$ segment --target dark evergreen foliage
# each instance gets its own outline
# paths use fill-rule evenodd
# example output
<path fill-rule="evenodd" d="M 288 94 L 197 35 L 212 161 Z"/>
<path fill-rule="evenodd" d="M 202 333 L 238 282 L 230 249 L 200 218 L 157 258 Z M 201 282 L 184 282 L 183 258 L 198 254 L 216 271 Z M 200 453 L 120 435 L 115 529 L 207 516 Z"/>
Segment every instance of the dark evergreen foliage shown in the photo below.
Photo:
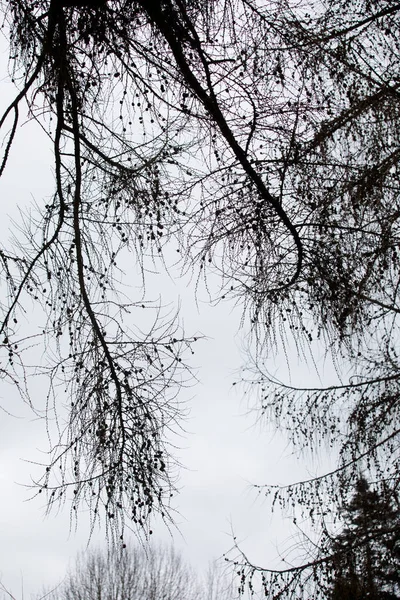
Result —
<path fill-rule="evenodd" d="M 364 478 L 360 478 L 356 485 L 356 492 L 342 514 L 345 524 L 343 531 L 334 540 L 332 546 L 334 553 L 334 583 L 331 595 L 332 600 L 347 599 L 395 600 L 400 598 L 400 509 L 397 498 L 381 496 L 375 491 L 370 489 L 368 483 Z"/>

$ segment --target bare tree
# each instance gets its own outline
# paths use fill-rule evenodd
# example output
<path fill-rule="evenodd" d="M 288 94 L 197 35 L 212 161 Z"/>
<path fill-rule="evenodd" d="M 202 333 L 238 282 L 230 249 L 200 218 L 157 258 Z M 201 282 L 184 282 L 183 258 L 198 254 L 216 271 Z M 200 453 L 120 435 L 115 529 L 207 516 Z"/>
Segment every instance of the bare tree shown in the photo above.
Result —
<path fill-rule="evenodd" d="M 232 580 L 225 576 L 216 562 L 211 565 L 205 581 L 185 562 L 181 555 L 171 546 L 128 546 L 122 550 L 114 546 L 108 552 L 99 550 L 79 555 L 64 581 L 48 596 L 50 600 L 215 600 L 232 600 L 239 595 L 233 591 Z"/>
<path fill-rule="evenodd" d="M 232 600 L 235 598 L 239 598 L 239 588 L 236 579 L 229 568 L 228 570 L 226 563 L 220 560 L 215 560 L 209 564 L 209 567 L 206 575 L 202 597 L 205 600 Z"/>
<path fill-rule="evenodd" d="M 114 547 L 108 554 L 99 550 L 90 552 L 89 556 L 80 555 L 66 579 L 52 597 L 64 600 L 100 600 L 104 599 L 117 600 L 139 599 L 148 600 L 173 600 L 179 598 L 190 600 L 198 600 L 200 596 L 199 584 L 196 576 L 189 566 L 185 564 L 181 556 L 172 547 L 146 547 L 132 546 L 121 550 Z"/>
<path fill-rule="evenodd" d="M 338 455 L 338 462 L 330 472 L 285 486 L 269 484 L 257 486 L 259 492 L 271 498 L 272 505 L 293 513 L 295 523 L 308 516 L 316 531 L 311 539 L 305 535 L 292 553 L 282 556 L 290 566 L 275 570 L 259 564 L 236 549 L 231 558 L 245 588 L 258 589 L 269 598 L 324 598 L 332 575 L 333 559 L 330 540 L 339 523 L 342 506 L 347 506 L 360 473 L 373 483 L 374 491 L 396 502 L 399 486 L 399 357 L 398 353 L 399 313 L 399 272 L 398 263 L 399 227 L 399 4 L 344 3 L 333 1 L 321 7 L 305 3 L 268 4 L 269 12 L 257 3 L 246 4 L 274 32 L 273 41 L 266 33 L 266 43 L 253 51 L 253 74 L 256 64 L 269 65 L 269 77 L 263 77 L 276 104 L 273 123 L 260 117 L 254 132 L 264 149 L 254 162 L 265 171 L 285 206 L 292 202 L 297 211 L 294 220 L 303 244 L 303 267 L 295 285 L 272 291 L 268 270 L 272 262 L 267 253 L 278 252 L 284 265 L 289 254 L 280 243 L 260 243 L 257 249 L 247 241 L 248 261 L 238 261 L 238 281 L 243 282 L 245 266 L 254 277 L 248 289 L 253 301 L 249 303 L 257 344 L 257 353 L 242 376 L 253 406 L 256 397 L 262 418 L 287 433 L 296 451 L 320 452 L 323 447 Z M 309 344 L 318 339 L 333 356 L 340 379 L 338 385 L 300 388 L 271 375 L 264 362 L 265 348 L 276 349 L 278 337 L 295 342 L 300 355 L 306 357 Z M 245 223 L 243 205 L 238 205 L 239 223 Z M 274 235 L 267 226 L 266 237 Z"/>
<path fill-rule="evenodd" d="M 254 210 L 271 215 L 277 233 L 293 251 L 287 263 L 276 262 L 277 288 L 285 287 L 298 278 L 302 261 L 302 246 L 298 234 L 281 202 L 272 196 L 249 155 L 251 138 L 237 121 L 232 99 L 219 90 L 221 77 L 234 95 L 243 88 L 238 66 L 230 70 L 236 59 L 228 48 L 237 34 L 236 25 L 228 20 L 228 39 L 210 43 L 220 18 L 229 18 L 225 8 L 210 4 L 111 2 L 14 1 L 1 4 L 10 30 L 10 56 L 13 79 L 20 89 L 4 112 L 0 124 L 6 134 L 1 172 L 5 169 L 17 134 L 21 109 L 26 103 L 29 117 L 45 126 L 54 150 L 55 196 L 28 219 L 27 241 L 18 238 L 14 246 L 1 251 L 4 282 L 8 289 L 1 327 L 5 353 L 4 375 L 16 382 L 24 381 L 28 372 L 24 350 L 31 347 L 32 335 L 23 332 L 20 315 L 28 298 L 44 308 L 44 325 L 33 336 L 43 335 L 52 364 L 46 366 L 51 386 L 46 406 L 57 412 L 60 380 L 66 384 L 70 407 L 66 426 L 60 425 L 60 437 L 52 446 L 51 458 L 39 488 L 48 492 L 50 504 L 63 498 L 71 488 L 74 512 L 82 500 L 89 505 L 94 523 L 102 506 L 111 530 L 119 533 L 127 520 L 149 531 L 149 517 L 156 509 L 166 518 L 172 486 L 169 454 L 165 444 L 165 430 L 180 418 L 174 394 L 185 379 L 183 353 L 196 340 L 179 333 L 174 322 L 166 324 L 156 307 L 153 326 L 142 332 L 130 324 L 125 314 L 132 313 L 139 322 L 138 311 L 150 306 L 145 296 L 145 257 L 149 256 L 162 268 L 159 258 L 169 239 L 177 239 L 189 261 L 200 252 L 200 267 L 213 247 L 215 224 L 221 222 L 225 233 L 236 235 L 219 217 L 221 200 L 213 188 L 223 173 L 241 172 L 238 193 L 247 214 L 245 229 L 252 227 Z M 116 260 L 123 256 L 131 256 L 130 260 L 141 267 L 142 288 L 138 299 L 124 299 Z M 188 166 L 188 138 L 191 134 L 190 152 L 203 158 L 198 165 Z M 220 169 L 220 143 L 225 144 L 226 165 Z M 210 142 L 216 158 L 206 159 Z M 54 118 L 54 127 L 46 125 L 46 117 Z M 204 223 L 211 224 L 212 230 L 203 234 Z M 244 21 L 244 32 L 253 25 Z M 242 41 L 236 51 L 240 57 Z"/>
<path fill-rule="evenodd" d="M 59 421 L 59 439 L 52 443 L 51 458 L 39 487 L 48 493 L 50 504 L 63 498 L 70 488 L 74 512 L 82 499 L 90 506 L 93 522 L 104 513 L 112 531 L 122 532 L 124 519 L 149 533 L 149 516 L 156 510 L 167 519 L 169 498 L 173 490 L 170 452 L 166 445 L 166 433 L 175 426 L 182 413 L 176 398 L 177 389 L 191 378 L 185 363 L 185 354 L 195 339 L 184 337 L 175 317 L 145 296 L 144 256 L 151 254 L 156 261 L 163 245 L 178 227 L 181 210 L 179 191 L 173 183 L 182 170 L 177 157 L 186 147 L 180 137 L 187 118 L 172 108 L 176 100 L 174 92 L 165 97 L 166 117 L 160 111 L 160 96 L 167 76 L 149 61 L 140 58 L 152 35 L 146 22 L 139 26 L 134 5 L 123 10 L 122 2 L 108 8 L 104 3 L 18 2 L 1 3 L 11 31 L 11 48 L 16 62 L 14 76 L 21 89 L 2 116 L 1 125 L 12 122 L 2 164 L 4 170 L 16 131 L 22 104 L 26 102 L 30 118 L 45 125 L 47 115 L 55 115 L 55 128 L 48 132 L 53 146 L 55 165 L 55 190 L 53 198 L 31 218 L 26 243 L 18 238 L 16 247 L 1 252 L 4 281 L 8 288 L 1 327 L 6 364 L 2 372 L 16 381 L 25 381 L 27 370 L 24 350 L 32 345 L 32 335 L 24 335 L 19 318 L 29 297 L 44 307 L 44 324 L 33 336 L 41 335 L 48 350 L 48 362 L 44 364 L 50 383 L 46 409 L 60 411 L 60 380 L 65 382 L 69 401 L 69 414 L 65 425 Z M 127 299 L 116 258 L 130 255 L 137 281 L 136 297 Z M 157 76 L 152 87 L 147 86 L 152 74 Z M 130 37 L 132 27 L 138 35 Z"/>
<path fill-rule="evenodd" d="M 20 89 L 0 121 L 5 137 L 2 172 L 6 166 L 18 128 L 20 108 L 26 101 L 30 116 L 45 126 L 54 148 L 55 189 L 53 200 L 40 208 L 37 222 L 31 219 L 30 240 L 2 250 L 3 277 L 9 291 L 3 306 L 2 330 L 6 362 L 0 373 L 23 382 L 24 347 L 31 343 L 19 324 L 26 296 L 43 305 L 46 314 L 45 339 L 59 353 L 49 371 L 55 407 L 58 376 L 66 382 L 70 396 L 70 417 L 41 483 L 54 501 L 73 488 L 75 509 L 81 499 L 88 503 L 95 520 L 102 505 L 112 530 L 117 533 L 128 520 L 146 529 L 153 510 L 166 515 L 172 482 L 165 432 L 180 417 L 175 395 L 182 382 L 182 352 L 194 342 L 157 318 L 155 326 L 141 333 L 127 326 L 126 311 L 148 306 L 147 300 L 123 298 L 118 263 L 125 255 L 141 267 L 144 283 L 148 256 L 158 265 L 170 239 L 178 244 L 183 263 L 206 279 L 209 271 L 220 274 L 221 287 L 213 296 L 243 303 L 257 343 L 254 363 L 244 377 L 253 393 L 259 388 L 262 414 L 286 429 L 296 446 L 316 449 L 326 441 L 338 449 L 339 463 L 331 474 L 282 489 L 265 486 L 284 506 L 298 505 L 326 532 L 324 515 L 345 503 L 360 472 L 367 470 L 379 489 L 395 496 L 399 483 L 399 363 L 397 350 L 399 303 L 399 69 L 399 3 L 331 0 L 327 3 L 245 0 L 194 0 L 71 2 L 12 0 L 1 4 L 11 31 L 11 70 Z M 277 338 L 292 335 L 300 352 L 316 338 L 351 372 L 340 386 L 296 390 L 270 377 L 263 364 L 264 350 L 275 350 Z M 272 598 L 307 597 L 316 581 L 321 595 L 329 559 L 322 546 L 310 546 L 310 559 L 281 573 L 255 566 L 243 556 L 237 561 L 243 585 L 259 572 L 263 591 Z"/>

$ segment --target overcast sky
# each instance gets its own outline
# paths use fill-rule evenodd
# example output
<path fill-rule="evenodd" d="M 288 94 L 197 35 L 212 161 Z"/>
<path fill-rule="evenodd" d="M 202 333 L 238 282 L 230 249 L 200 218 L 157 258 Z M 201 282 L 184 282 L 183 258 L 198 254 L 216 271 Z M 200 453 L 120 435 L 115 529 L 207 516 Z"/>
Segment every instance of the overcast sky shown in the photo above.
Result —
<path fill-rule="evenodd" d="M 182 399 L 187 400 L 190 411 L 185 423 L 186 433 L 180 438 L 177 456 L 184 466 L 180 474 L 180 494 L 174 501 L 177 529 L 172 531 L 175 544 L 194 567 L 205 569 L 209 560 L 219 557 L 232 546 L 232 530 L 249 556 L 258 564 L 265 564 L 277 554 L 276 544 L 278 537 L 285 539 L 289 531 L 285 522 L 278 518 L 272 520 L 267 505 L 259 500 L 250 486 L 252 482 L 286 483 L 307 473 L 304 466 L 293 458 L 283 439 L 266 432 L 255 424 L 255 414 L 247 414 L 248 405 L 243 401 L 240 388 L 232 386 L 245 359 L 241 348 L 245 331 L 239 329 L 241 311 L 225 304 L 212 308 L 207 306 L 205 293 L 196 306 L 193 290 L 187 288 L 188 280 L 168 283 L 169 293 L 181 302 L 185 328 L 188 334 L 200 332 L 209 338 L 196 344 L 193 362 L 199 381 L 196 386 L 184 392 Z M 63 577 L 69 563 L 88 541 L 88 521 L 86 513 L 80 515 L 78 531 L 70 531 L 68 506 L 46 518 L 44 500 L 41 496 L 29 501 L 32 492 L 25 486 L 39 472 L 33 463 L 47 460 L 43 453 L 48 449 L 45 425 L 22 402 L 16 390 L 9 386 L 0 388 L 0 406 L 16 416 L 0 413 L 0 581 L 18 599 L 39 593 L 41 588 L 56 585 Z M 30 202 L 40 203 L 53 191 L 51 169 L 53 160 L 45 139 L 37 126 L 28 123 L 19 130 L 5 177 L 0 180 L 1 214 L 1 236 L 8 238 L 8 214 L 18 221 L 18 206 L 27 207 Z M 7 53 L 3 39 L 2 44 L 0 105 L 4 107 L 13 90 L 7 75 Z M 292 375 L 296 378 L 312 375 L 293 358 Z M 154 540 L 171 540 L 169 531 L 161 524 L 155 530 Z M 104 532 L 96 531 L 90 545 L 105 545 Z M 33 399 L 40 402 L 43 398 L 43 387 L 32 385 Z M 276 361 L 276 368 L 286 375 L 286 359 Z M 153 294 L 159 293 L 156 282 Z"/>

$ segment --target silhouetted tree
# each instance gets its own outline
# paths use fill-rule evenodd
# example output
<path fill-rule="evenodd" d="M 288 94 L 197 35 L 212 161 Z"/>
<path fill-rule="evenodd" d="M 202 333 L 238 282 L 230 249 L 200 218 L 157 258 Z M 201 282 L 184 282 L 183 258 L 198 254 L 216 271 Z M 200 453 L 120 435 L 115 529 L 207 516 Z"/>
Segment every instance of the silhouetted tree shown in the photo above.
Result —
<path fill-rule="evenodd" d="M 24 382 L 27 373 L 24 349 L 31 346 L 30 335 L 23 336 L 20 316 L 27 296 L 45 309 L 45 326 L 39 330 L 58 356 L 49 371 L 52 408 L 56 409 L 55 388 L 61 378 L 70 397 L 69 423 L 54 446 L 40 488 L 49 494 L 50 505 L 73 490 L 73 511 L 84 499 L 96 521 L 102 506 L 112 531 L 119 531 L 127 520 L 149 531 L 149 517 L 155 510 L 168 517 L 168 500 L 172 490 L 170 457 L 165 444 L 164 429 L 180 417 L 174 393 L 184 378 L 182 353 L 196 340 L 178 332 L 174 322 L 166 324 L 156 306 L 153 327 L 142 333 L 124 324 L 130 311 L 139 322 L 139 307 L 152 308 L 144 299 L 146 255 L 162 270 L 163 249 L 175 238 L 183 254 L 203 268 L 208 256 L 219 255 L 213 244 L 220 239 L 232 249 L 254 233 L 269 245 L 265 219 L 272 219 L 272 230 L 291 251 L 287 261 L 276 260 L 269 276 L 273 289 L 286 289 L 301 274 L 302 246 L 297 230 L 281 201 L 269 191 L 261 170 L 253 164 L 253 129 L 237 120 L 236 94 L 243 94 L 241 69 L 248 70 L 243 51 L 247 34 L 253 35 L 255 14 L 242 22 L 243 34 L 237 48 L 232 47 L 238 23 L 231 23 L 230 8 L 207 2 L 136 2 L 121 0 L 94 3 L 14 0 L 0 4 L 9 27 L 13 79 L 20 89 L 0 120 L 6 138 L 0 172 L 4 172 L 18 128 L 22 104 L 26 101 L 30 117 L 45 125 L 47 114 L 54 120 L 48 131 L 54 150 L 55 194 L 32 219 L 27 241 L 2 250 L 0 255 L 7 292 L 1 328 L 6 360 L 2 375 Z M 143 284 L 139 299 L 124 299 L 117 269 L 118 257 L 130 255 L 141 270 Z M 253 115 L 253 103 L 246 99 L 258 85 L 244 93 L 243 109 Z M 219 19 L 226 20 L 228 38 L 218 39 Z M 240 218 L 242 230 L 234 232 L 231 222 Z M 263 37 L 264 25 L 261 20 L 256 36 Z M 224 268 L 228 273 L 230 260 L 227 253 Z M 228 212 L 222 207 L 226 197 Z"/>
<path fill-rule="evenodd" d="M 175 396 L 182 382 L 183 353 L 195 340 L 163 324 L 157 309 L 154 328 L 141 333 L 130 326 L 126 311 L 133 311 L 132 319 L 141 322 L 148 256 L 160 270 L 172 239 L 186 268 L 192 267 L 206 280 L 210 271 L 220 275 L 221 286 L 213 298 L 242 301 L 257 343 L 251 391 L 259 390 L 263 415 L 286 429 L 297 446 L 315 449 L 326 441 L 339 449 L 339 465 L 331 474 L 281 490 L 265 486 L 284 505 L 298 505 L 316 521 L 347 500 L 360 470 L 365 469 L 394 493 L 399 484 L 399 365 L 397 345 L 399 305 L 399 73 L 400 40 L 399 3 L 331 0 L 326 3 L 244 0 L 165 0 L 158 2 L 111 0 L 101 3 L 12 0 L 0 3 L 10 29 L 11 73 L 20 89 L 0 120 L 5 139 L 1 173 L 7 165 L 24 103 L 49 134 L 54 151 L 55 193 L 29 221 L 28 241 L 20 237 L 0 254 L 8 294 L 3 306 L 4 376 L 24 382 L 24 349 L 32 344 L 19 318 L 28 297 L 43 306 L 45 346 L 58 353 L 49 372 L 53 400 L 59 378 L 66 384 L 70 403 L 69 420 L 40 484 L 52 503 L 73 489 L 73 509 L 86 500 L 96 520 L 102 506 L 113 532 L 129 521 L 148 531 L 150 515 L 158 510 L 166 517 L 171 489 L 171 460 L 165 442 L 166 429 L 181 415 Z M 273 380 L 263 368 L 264 351 L 276 348 L 276 337 L 292 334 L 300 350 L 317 338 L 352 372 L 343 385 L 318 389 L 294 389 Z M 269 573 L 242 558 L 240 570 L 243 585 L 260 571 L 270 598 L 308 594 L 305 580 L 316 579 L 324 559 L 311 555 L 309 561 L 284 573 Z M 142 268 L 143 284 L 140 295 L 126 303 L 117 267 L 124 256 Z"/>
<path fill-rule="evenodd" d="M 337 599 L 355 598 L 354 600 L 365 598 L 394 600 L 400 597 L 400 513 L 399 506 L 392 500 L 379 495 L 376 491 L 372 490 L 364 478 L 360 478 L 356 485 L 356 492 L 351 500 L 344 510 L 342 515 L 345 523 L 344 530 L 333 540 L 334 560 L 334 584 L 330 598 Z"/>

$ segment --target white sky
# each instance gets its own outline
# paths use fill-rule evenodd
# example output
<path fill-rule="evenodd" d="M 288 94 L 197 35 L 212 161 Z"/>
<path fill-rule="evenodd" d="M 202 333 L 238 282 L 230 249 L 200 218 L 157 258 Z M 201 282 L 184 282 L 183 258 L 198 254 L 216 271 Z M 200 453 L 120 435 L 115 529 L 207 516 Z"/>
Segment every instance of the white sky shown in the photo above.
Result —
<path fill-rule="evenodd" d="M 187 282 L 176 281 L 175 295 L 181 297 L 186 333 L 201 332 L 209 338 L 198 343 L 193 361 L 200 383 L 185 393 L 190 407 L 190 414 L 185 425 L 187 432 L 181 440 L 179 458 L 185 466 L 180 478 L 181 494 L 175 499 L 176 519 L 179 530 L 174 532 L 174 543 L 195 568 L 206 569 L 209 560 L 216 558 L 232 546 L 232 528 L 246 552 L 258 564 L 266 563 L 277 554 L 276 539 L 288 536 L 287 524 L 279 518 L 272 520 L 267 505 L 260 501 L 250 487 L 251 482 L 286 483 L 306 473 L 305 468 L 291 458 L 289 449 L 278 435 L 274 437 L 254 425 L 254 415 L 245 415 L 247 408 L 241 399 L 240 389 L 231 386 L 244 359 L 239 350 L 243 333 L 239 331 L 240 310 L 231 310 L 228 303 L 212 308 L 201 302 L 199 315 L 192 290 L 187 290 Z M 45 507 L 41 496 L 29 502 L 30 490 L 20 484 L 29 484 L 36 467 L 24 461 L 41 461 L 47 448 L 45 423 L 37 420 L 27 407 L 23 405 L 15 389 L 3 386 L 0 390 L 0 405 L 18 417 L 11 417 L 0 411 L 0 580 L 18 600 L 39 593 L 41 588 L 56 585 L 64 575 L 68 564 L 88 541 L 88 521 L 85 514 L 81 514 L 78 532 L 70 532 L 68 507 L 44 519 Z M 17 218 L 17 205 L 26 206 L 32 199 L 40 203 L 52 190 L 50 167 L 53 161 L 40 128 L 28 124 L 19 130 L 5 177 L 0 181 L 1 217 L 0 234 L 6 236 L 7 213 Z M 5 105 L 13 86 L 7 82 L 6 51 L 3 44 L 0 59 L 1 109 Z M 171 540 L 168 530 L 161 524 L 155 531 L 154 539 Z M 96 532 L 91 545 L 105 544 L 104 533 Z M 33 396 L 43 394 L 43 389 L 33 387 Z M 294 358 L 294 372 L 303 373 Z M 286 372 L 285 359 L 282 359 L 281 369 Z"/>

